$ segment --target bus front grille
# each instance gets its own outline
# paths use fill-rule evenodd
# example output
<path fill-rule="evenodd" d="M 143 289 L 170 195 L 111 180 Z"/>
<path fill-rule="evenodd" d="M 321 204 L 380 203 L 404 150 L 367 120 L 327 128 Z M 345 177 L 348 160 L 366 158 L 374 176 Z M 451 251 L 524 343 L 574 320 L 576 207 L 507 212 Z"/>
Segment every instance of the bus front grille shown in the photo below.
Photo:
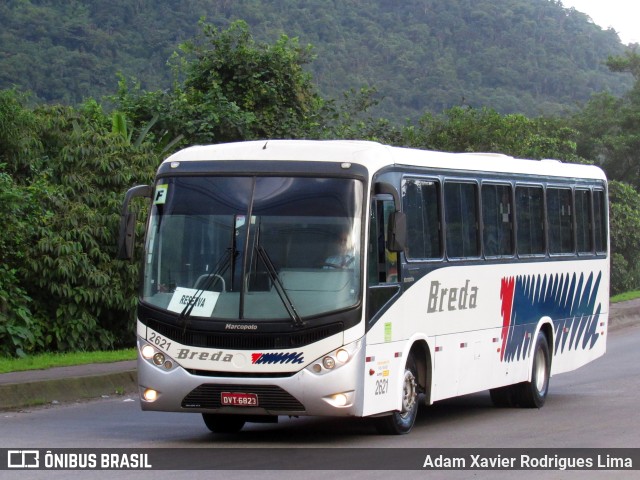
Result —
<path fill-rule="evenodd" d="M 231 385 L 209 384 L 203 384 L 193 390 L 182 400 L 182 408 L 198 408 L 217 409 L 222 407 L 221 398 L 221 392 L 238 392 L 256 394 L 258 397 L 258 406 L 266 410 L 278 411 L 302 412 L 305 410 L 303 405 L 294 397 L 280 387 L 272 385 Z"/>

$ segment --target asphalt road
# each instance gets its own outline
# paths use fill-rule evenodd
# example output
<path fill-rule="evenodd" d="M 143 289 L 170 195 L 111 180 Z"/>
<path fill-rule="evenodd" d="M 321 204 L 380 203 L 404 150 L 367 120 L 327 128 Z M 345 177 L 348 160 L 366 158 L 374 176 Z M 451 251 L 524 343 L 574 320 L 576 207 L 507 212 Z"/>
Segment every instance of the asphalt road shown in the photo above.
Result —
<path fill-rule="evenodd" d="M 578 370 L 553 377 L 546 405 L 541 409 L 499 409 L 492 406 L 487 391 L 443 402 L 421 409 L 414 430 L 406 436 L 378 436 L 370 422 L 362 419 L 284 418 L 277 424 L 249 424 L 237 435 L 216 435 L 209 433 L 198 414 L 142 412 L 135 397 L 113 398 L 97 401 L 32 409 L 25 411 L 0 413 L 0 448 L 231 448 L 279 448 L 276 456 L 285 464 L 298 447 L 319 448 L 511 448 L 640 448 L 640 417 L 637 406 L 640 387 L 640 326 L 632 326 L 610 333 L 606 356 Z M 2 478 L 106 478 L 115 475 L 119 478 L 259 478 L 300 479 L 326 478 L 327 473 L 316 471 L 219 472 L 194 471 L 190 472 L 60 472 L 32 471 L 28 472 L 0 472 Z M 348 478 L 513 478 L 516 472 L 475 471 L 471 472 L 402 472 L 351 471 L 339 473 L 339 477 Z M 640 472 L 521 472 L 517 477 L 534 478 L 640 478 Z"/>

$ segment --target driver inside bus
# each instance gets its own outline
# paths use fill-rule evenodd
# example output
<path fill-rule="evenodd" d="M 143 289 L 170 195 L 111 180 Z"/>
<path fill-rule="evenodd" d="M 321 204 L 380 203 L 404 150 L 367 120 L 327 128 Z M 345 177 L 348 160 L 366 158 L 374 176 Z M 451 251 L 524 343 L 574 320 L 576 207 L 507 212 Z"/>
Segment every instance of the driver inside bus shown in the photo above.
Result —
<path fill-rule="evenodd" d="M 350 240 L 349 232 L 345 230 L 338 235 L 338 240 L 334 246 L 332 255 L 331 255 L 325 260 L 323 268 L 351 268 L 355 258 Z"/>

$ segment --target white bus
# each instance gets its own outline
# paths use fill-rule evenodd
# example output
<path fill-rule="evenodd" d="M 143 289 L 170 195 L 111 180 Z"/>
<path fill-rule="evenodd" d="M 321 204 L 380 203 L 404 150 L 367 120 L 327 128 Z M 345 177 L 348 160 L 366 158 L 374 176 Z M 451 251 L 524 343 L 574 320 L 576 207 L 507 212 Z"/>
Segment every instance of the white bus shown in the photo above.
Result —
<path fill-rule="evenodd" d="M 142 285 L 137 313 L 138 377 L 143 410 L 201 413 L 208 428 L 215 432 L 239 431 L 246 422 L 276 422 L 278 417 L 306 415 L 372 417 L 381 433 L 404 434 L 414 426 L 418 405 L 489 389 L 493 401 L 500 406 L 542 407 L 552 375 L 573 370 L 604 354 L 606 346 L 609 280 L 607 182 L 602 170 L 593 166 L 565 164 L 554 160 L 522 160 L 495 154 L 456 154 L 399 148 L 363 141 L 305 141 L 277 140 L 189 147 L 167 158 L 159 168 L 154 186 L 136 186 L 127 193 L 122 214 L 120 257 L 131 258 L 135 220 L 128 203 L 136 196 L 151 197 L 143 261 Z"/>

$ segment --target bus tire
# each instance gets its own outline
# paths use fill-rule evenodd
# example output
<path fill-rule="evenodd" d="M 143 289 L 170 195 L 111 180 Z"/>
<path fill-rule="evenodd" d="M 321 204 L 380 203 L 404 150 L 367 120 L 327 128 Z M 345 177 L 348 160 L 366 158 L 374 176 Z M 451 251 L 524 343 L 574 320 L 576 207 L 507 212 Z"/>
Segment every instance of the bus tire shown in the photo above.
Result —
<path fill-rule="evenodd" d="M 514 390 L 512 385 L 507 386 L 491 389 L 490 392 L 490 397 L 494 406 L 501 408 L 506 408 L 514 406 Z"/>
<path fill-rule="evenodd" d="M 547 338 L 543 332 L 539 332 L 537 336 L 533 354 L 531 381 L 519 384 L 518 401 L 518 406 L 526 408 L 540 408 L 544 405 L 548 391 L 550 374 L 551 362 L 550 351 Z"/>
<path fill-rule="evenodd" d="M 240 431 L 243 427 L 245 423 L 244 417 L 235 415 L 214 414 L 204 413 L 202 415 L 205 424 L 210 431 L 216 433 L 235 433 Z"/>
<path fill-rule="evenodd" d="M 414 426 L 418 410 L 418 376 L 416 362 L 412 354 L 410 355 L 405 366 L 402 393 L 401 411 L 397 411 L 387 416 L 379 417 L 374 419 L 377 431 L 381 434 L 390 435 L 400 435 L 409 433 Z"/>

